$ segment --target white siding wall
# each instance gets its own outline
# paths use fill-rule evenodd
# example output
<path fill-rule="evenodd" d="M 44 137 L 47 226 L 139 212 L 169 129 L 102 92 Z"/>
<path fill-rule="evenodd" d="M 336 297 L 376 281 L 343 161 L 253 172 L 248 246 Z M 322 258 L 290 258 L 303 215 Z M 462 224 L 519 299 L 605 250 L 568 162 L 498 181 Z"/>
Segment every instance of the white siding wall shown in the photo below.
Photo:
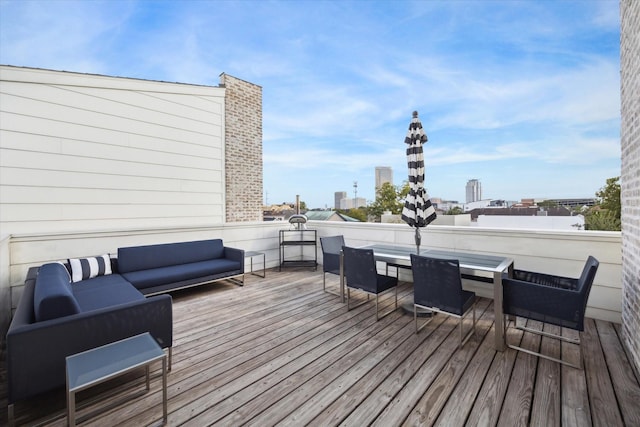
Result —
<path fill-rule="evenodd" d="M 514 258 L 516 268 L 545 272 L 578 278 L 588 254 L 594 255 L 601 263 L 589 298 L 587 316 L 620 323 L 621 309 L 621 234 L 617 232 L 584 232 L 482 229 L 473 227 L 429 226 L 422 234 L 424 247 L 507 256 Z M 107 231 L 103 232 L 35 234 L 12 236 L 9 242 L 10 276 L 12 304 L 14 308 L 20 297 L 25 276 L 30 267 L 53 261 L 106 253 L 116 254 L 118 247 L 214 238 L 222 238 L 227 246 L 265 252 L 268 269 L 279 265 L 278 230 L 290 228 L 288 223 L 263 222 L 224 223 L 210 227 L 154 228 L 132 231 Z M 413 229 L 403 224 L 346 223 L 327 221 L 311 221 L 307 226 L 318 230 L 318 237 L 343 234 L 348 245 L 356 246 L 377 243 L 384 243 L 414 246 Z M 491 284 L 465 281 L 465 286 L 486 297 L 493 298 Z M 322 252 L 318 241 L 318 260 L 322 263 Z M 305 254 L 312 257 L 312 248 L 306 247 Z M 318 274 L 319 287 L 321 266 L 316 273 L 310 270 L 310 274 Z M 410 280 L 410 276 L 402 279 Z"/>
<path fill-rule="evenodd" d="M 145 227 L 191 226 L 224 223 L 224 88 L 219 88 L 2 66 L 0 70 L 0 230 L 6 234 L 93 230 L 117 230 Z"/>

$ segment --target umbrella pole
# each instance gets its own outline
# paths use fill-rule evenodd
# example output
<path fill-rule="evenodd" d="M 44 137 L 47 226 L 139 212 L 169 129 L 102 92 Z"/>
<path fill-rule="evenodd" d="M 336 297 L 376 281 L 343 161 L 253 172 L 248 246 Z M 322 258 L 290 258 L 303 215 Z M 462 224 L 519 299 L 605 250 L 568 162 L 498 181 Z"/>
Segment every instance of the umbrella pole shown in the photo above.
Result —
<path fill-rule="evenodd" d="M 417 250 L 416 252 L 418 256 L 420 253 L 421 235 L 420 231 L 420 227 L 415 226 L 415 241 Z"/>

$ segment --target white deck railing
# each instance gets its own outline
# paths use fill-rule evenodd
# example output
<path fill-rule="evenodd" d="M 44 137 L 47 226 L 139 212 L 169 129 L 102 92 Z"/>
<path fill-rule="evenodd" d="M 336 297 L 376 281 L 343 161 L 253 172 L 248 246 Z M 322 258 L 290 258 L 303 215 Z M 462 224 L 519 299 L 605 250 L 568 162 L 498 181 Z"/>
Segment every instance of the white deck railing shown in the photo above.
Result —
<path fill-rule="evenodd" d="M 593 255 L 601 262 L 589 299 L 587 316 L 619 323 L 621 318 L 621 232 L 525 230 L 431 225 L 422 230 L 422 247 L 508 256 L 515 260 L 515 268 L 532 270 L 573 277 L 578 276 L 588 255 Z M 209 227 L 131 230 L 19 235 L 11 236 L 0 249 L 2 289 L 10 288 L 13 309 L 21 294 L 23 281 L 29 267 L 72 257 L 82 257 L 117 252 L 117 247 L 222 237 L 227 245 L 266 253 L 267 267 L 277 267 L 279 262 L 278 230 L 291 227 L 285 222 L 255 222 L 251 223 L 229 223 Z M 318 229 L 318 237 L 340 234 L 344 235 L 346 244 L 356 246 L 375 243 L 381 243 L 414 246 L 414 230 L 404 224 L 357 223 L 310 221 L 306 227 Z M 464 282 L 482 296 L 491 297 L 490 283 Z M 318 260 L 322 263 L 322 253 L 318 243 Z"/>

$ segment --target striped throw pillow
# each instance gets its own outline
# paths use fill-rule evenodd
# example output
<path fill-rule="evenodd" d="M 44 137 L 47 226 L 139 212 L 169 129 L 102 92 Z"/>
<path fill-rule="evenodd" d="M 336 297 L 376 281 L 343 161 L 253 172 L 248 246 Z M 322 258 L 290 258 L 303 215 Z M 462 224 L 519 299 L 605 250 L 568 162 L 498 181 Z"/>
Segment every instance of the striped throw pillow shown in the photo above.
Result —
<path fill-rule="evenodd" d="M 71 274 L 72 282 L 77 282 L 99 276 L 112 274 L 110 259 L 110 255 L 106 254 L 105 255 L 93 257 L 77 259 L 69 259 L 69 264 L 71 268 Z"/>

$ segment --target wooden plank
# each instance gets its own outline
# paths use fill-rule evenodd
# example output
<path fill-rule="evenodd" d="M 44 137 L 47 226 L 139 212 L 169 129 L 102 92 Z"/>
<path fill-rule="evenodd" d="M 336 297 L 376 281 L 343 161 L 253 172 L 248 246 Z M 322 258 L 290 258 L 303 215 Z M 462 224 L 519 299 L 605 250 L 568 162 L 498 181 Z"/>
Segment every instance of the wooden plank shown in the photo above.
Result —
<path fill-rule="evenodd" d="M 496 425 L 498 420 L 504 399 L 507 392 L 512 372 L 518 352 L 512 349 L 507 348 L 504 352 L 496 352 L 495 357 L 487 373 L 483 384 L 467 420 L 467 425 Z M 512 343 L 520 346 L 523 334 L 522 331 L 512 328 L 508 328 L 506 335 L 508 343 Z"/>
<path fill-rule="evenodd" d="M 561 383 L 562 401 L 562 425 L 568 427 L 579 427 L 592 425 L 589 397 L 587 393 L 587 384 L 585 371 L 566 366 L 562 366 L 562 379 Z M 564 360 L 579 361 L 579 356 L 580 352 L 578 346 L 567 343 L 562 343 L 561 346 Z M 576 331 L 570 330 L 563 328 L 563 335 L 577 337 Z M 583 344 L 586 337 L 582 335 Z"/>
<path fill-rule="evenodd" d="M 251 371 L 265 366 L 278 368 L 294 352 L 303 350 L 308 340 L 324 339 L 350 327 L 369 317 L 365 311 L 367 307 L 345 313 L 341 304 L 336 299 L 335 308 L 328 314 L 318 313 L 315 318 L 311 315 L 304 319 L 291 323 L 284 333 L 274 337 L 268 335 L 252 342 L 247 342 L 224 353 L 215 355 L 215 348 L 196 357 L 184 371 L 191 371 L 188 375 L 170 389 L 170 393 L 177 396 L 173 399 L 179 406 L 178 413 L 170 408 L 169 422 L 173 424 L 187 420 L 198 413 L 201 405 L 191 405 L 190 403 L 203 396 L 212 400 L 220 388 L 226 384 Z M 146 419 L 136 414 L 136 423 L 141 419 L 151 423 L 153 417 L 152 411 L 145 411 Z M 212 367 L 211 360 L 217 360 Z M 196 412 L 190 412 L 192 408 Z"/>
<path fill-rule="evenodd" d="M 464 347 L 460 349 L 459 321 L 453 317 L 446 321 L 451 322 L 457 326 L 437 350 L 420 368 L 397 395 L 384 409 L 372 425 L 382 426 L 397 425 L 403 422 L 414 413 L 420 420 L 423 414 L 430 415 L 428 406 L 432 403 L 433 391 L 437 395 L 444 382 L 450 378 L 458 365 L 468 357 L 469 352 L 473 352 L 477 346 L 477 339 L 470 339 Z M 485 322 L 485 312 L 477 325 L 479 334 L 483 336 L 490 329 L 490 322 Z"/>
<path fill-rule="evenodd" d="M 536 377 L 532 408 L 531 409 L 531 425 L 543 425 L 548 427 L 561 426 L 561 402 L 560 389 L 561 369 L 559 363 L 542 358 L 538 360 L 538 368 Z M 555 358 L 560 359 L 561 355 L 560 340 L 547 337 L 543 337 L 541 341 L 541 353 Z M 560 327 L 552 325 L 545 324 L 543 330 L 549 333 L 560 335 L 562 331 Z"/>
<path fill-rule="evenodd" d="M 488 372 L 497 352 L 494 347 L 495 342 L 493 329 L 495 324 L 484 337 L 478 350 L 464 372 L 440 413 L 435 423 L 437 425 L 465 425 L 467 419 L 474 406 L 476 399 L 487 376 Z"/>
<path fill-rule="evenodd" d="M 584 358 L 587 384 L 591 411 L 592 421 L 595 426 L 623 426 L 623 420 L 619 410 L 612 384 L 597 332 L 595 322 L 591 319 L 585 319 L 585 331 L 583 332 L 584 342 L 582 343 L 583 349 L 589 356 Z"/>
<path fill-rule="evenodd" d="M 368 394 L 365 398 L 340 424 L 341 426 L 370 425 L 395 396 L 402 391 L 414 376 L 443 344 L 455 328 L 455 322 L 444 318 L 440 320 L 434 321 L 432 325 L 420 332 L 428 336 L 421 347 L 412 352 L 398 367 L 393 374 L 389 375 L 374 391 Z M 415 328 L 412 323 L 411 328 Z"/>
<path fill-rule="evenodd" d="M 355 384 L 342 393 L 343 394 L 310 422 L 314 425 L 336 425 L 343 421 L 356 408 L 369 396 L 381 387 L 381 383 L 389 378 L 392 381 L 396 380 L 395 376 L 391 378 L 398 369 L 400 365 L 420 347 L 424 346 L 425 341 L 441 323 L 445 320 L 444 316 L 440 316 L 432 321 L 431 328 L 425 330 L 425 333 L 413 334 L 403 343 L 399 346 L 365 376 L 361 377 Z"/>
<path fill-rule="evenodd" d="M 412 317 L 398 312 L 375 322 L 372 302 L 349 312 L 336 296 L 322 292 L 322 275 L 318 272 L 288 270 L 281 272 L 271 270 L 265 279 L 249 280 L 244 288 L 225 283 L 174 293 L 174 365 L 169 377 L 169 425 L 307 424 L 312 425 L 394 425 L 415 423 L 446 425 L 557 425 L 559 412 L 563 426 L 617 425 L 636 425 L 638 383 L 631 370 L 613 324 L 588 320 L 583 338 L 586 371 L 562 366 L 561 381 L 548 377 L 560 366 L 513 350 L 494 352 L 493 345 L 491 300 L 479 299 L 479 311 L 487 309 L 482 318 L 484 338 L 473 338 L 459 351 L 457 321 L 441 316 L 416 336 Z M 138 396 L 87 421 L 85 425 L 147 425 L 159 421 L 159 369 L 152 370 L 151 393 Z M 64 426 L 65 391 L 59 390 L 15 405 L 19 425 Z M 142 372 L 88 389 L 81 397 L 82 414 L 104 407 L 141 388 Z M 510 329 L 508 339 L 535 348 L 537 337 Z M 575 361 L 577 346 L 562 344 L 562 358 Z M 410 292 L 410 286 L 403 282 L 400 297 Z M 0 401 L 0 418 L 7 411 Z M 604 404 L 615 408 L 602 414 Z M 545 338 L 542 351 L 548 350 Z"/>
<path fill-rule="evenodd" d="M 287 395 L 271 405 L 264 411 L 250 421 L 250 425 L 270 424 L 275 423 L 288 416 L 294 418 L 295 424 L 304 423 L 304 418 L 311 418 L 316 415 L 314 411 L 322 406 L 322 402 L 332 401 L 331 392 L 327 393 L 327 389 L 334 389 L 343 390 L 349 386 L 343 384 L 337 385 L 329 385 L 336 382 L 349 381 L 349 375 L 354 369 L 361 373 L 366 372 L 368 364 L 371 360 L 371 354 L 376 352 L 379 347 L 386 347 L 387 351 L 396 347 L 390 344 L 382 345 L 388 340 L 404 340 L 407 330 L 406 326 L 409 321 L 408 316 L 404 315 L 398 310 L 376 323 L 372 311 L 373 301 L 367 304 L 369 316 L 373 318 L 376 327 L 388 318 L 395 321 L 390 326 L 373 334 L 368 328 L 359 332 L 370 335 L 369 340 L 355 349 L 338 359 L 327 361 L 329 367 L 314 377 L 313 382 L 305 382 Z M 309 405 L 308 401 L 316 400 L 319 404 Z"/>
<path fill-rule="evenodd" d="M 488 333 L 492 328 L 493 316 L 485 312 L 477 315 L 478 319 L 476 330 L 477 336 L 471 339 L 461 348 L 457 349 L 435 380 L 420 399 L 404 422 L 404 425 L 433 425 L 442 410 L 449 400 L 460 379 L 469 365 L 478 349 L 485 340 Z M 466 414 L 471 407 L 471 403 L 475 395 L 471 388 L 466 388 L 465 394 L 469 401 L 467 409 L 458 401 L 458 415 Z M 485 350 L 494 348 L 490 343 L 484 343 Z M 459 336 L 459 325 L 454 332 Z M 496 350 L 487 350 L 488 354 Z"/>
<path fill-rule="evenodd" d="M 308 422 L 327 406 L 337 398 L 336 393 L 340 393 L 355 383 L 360 376 L 364 375 L 370 370 L 393 349 L 406 340 L 410 330 L 406 327 L 411 319 L 397 311 L 392 314 L 398 316 L 392 327 L 388 327 L 374 336 L 364 344 L 334 362 L 332 368 L 324 371 L 316 377 L 312 383 L 306 383 L 284 398 L 273 404 L 266 410 L 248 422 L 248 425 L 259 426 L 281 422 L 285 424 L 304 424 Z M 374 304 L 369 303 L 369 308 Z"/>
<path fill-rule="evenodd" d="M 345 356 L 357 349 L 382 330 L 395 321 L 397 316 L 390 316 L 374 324 L 364 332 L 357 328 L 352 328 L 338 335 L 324 345 L 315 348 L 268 375 L 223 401 L 216 407 L 216 411 L 227 416 L 217 418 L 211 417 L 211 411 L 204 413 L 197 419 L 197 423 L 214 422 L 219 425 L 238 425 L 256 416 L 270 407 L 274 401 L 278 401 L 293 393 L 299 392 L 300 385 L 310 381 L 315 381 L 316 376 L 326 370 L 337 370 L 336 375 L 346 368 L 345 364 L 337 365 L 336 360 L 345 360 Z"/>
<path fill-rule="evenodd" d="M 508 387 L 508 392 L 505 397 L 498 421 L 497 425 L 506 427 L 523 426 L 529 425 L 531 404 L 534 388 L 534 383 L 538 358 L 523 352 L 518 352 Z M 522 340 L 521 347 L 535 351 L 539 351 L 540 340 L 540 336 L 533 333 L 525 332 Z M 527 321 L 527 326 L 538 329 L 543 326 L 538 322 Z"/>
<path fill-rule="evenodd" d="M 640 426 L 640 387 L 636 379 L 633 375 L 633 371 L 617 334 L 612 324 L 604 321 L 596 320 L 596 324 L 598 333 L 615 393 L 621 412 L 624 424 L 628 426 Z"/>

